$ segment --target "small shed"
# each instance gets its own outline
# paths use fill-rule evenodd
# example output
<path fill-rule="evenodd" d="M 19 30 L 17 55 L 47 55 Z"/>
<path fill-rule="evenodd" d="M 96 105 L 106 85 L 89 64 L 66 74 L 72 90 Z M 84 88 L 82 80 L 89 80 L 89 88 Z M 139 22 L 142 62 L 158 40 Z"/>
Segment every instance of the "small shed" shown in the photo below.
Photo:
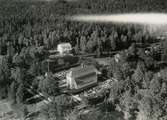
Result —
<path fill-rule="evenodd" d="M 57 50 L 60 54 L 61 55 L 65 54 L 69 54 L 72 49 L 71 44 L 69 43 L 62 43 L 57 45 Z"/>
<path fill-rule="evenodd" d="M 86 87 L 91 86 L 97 84 L 97 76 L 98 72 L 96 68 L 95 67 L 90 65 L 91 66 L 81 66 L 73 68 L 72 67 L 66 75 L 67 83 L 68 88 L 73 89 L 74 89 L 78 90 L 88 88 Z"/>

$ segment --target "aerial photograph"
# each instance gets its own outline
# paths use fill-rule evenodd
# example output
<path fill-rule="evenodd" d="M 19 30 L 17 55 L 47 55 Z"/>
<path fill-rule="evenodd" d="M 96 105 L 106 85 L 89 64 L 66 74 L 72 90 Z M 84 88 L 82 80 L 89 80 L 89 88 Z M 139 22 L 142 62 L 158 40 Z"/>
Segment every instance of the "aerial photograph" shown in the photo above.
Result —
<path fill-rule="evenodd" d="M 0 0 L 0 120 L 167 120 L 167 0 Z"/>

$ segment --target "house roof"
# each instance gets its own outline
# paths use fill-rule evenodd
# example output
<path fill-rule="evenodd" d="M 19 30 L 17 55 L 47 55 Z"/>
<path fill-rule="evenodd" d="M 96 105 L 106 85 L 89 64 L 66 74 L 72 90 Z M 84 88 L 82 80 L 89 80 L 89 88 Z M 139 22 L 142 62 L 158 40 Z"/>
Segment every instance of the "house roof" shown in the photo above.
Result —
<path fill-rule="evenodd" d="M 97 69 L 92 65 L 88 66 L 83 66 L 85 67 L 80 66 L 76 67 L 70 69 L 71 72 L 72 70 L 72 77 L 74 77 L 74 78 L 82 76 L 87 75 L 91 73 L 97 73 Z"/>

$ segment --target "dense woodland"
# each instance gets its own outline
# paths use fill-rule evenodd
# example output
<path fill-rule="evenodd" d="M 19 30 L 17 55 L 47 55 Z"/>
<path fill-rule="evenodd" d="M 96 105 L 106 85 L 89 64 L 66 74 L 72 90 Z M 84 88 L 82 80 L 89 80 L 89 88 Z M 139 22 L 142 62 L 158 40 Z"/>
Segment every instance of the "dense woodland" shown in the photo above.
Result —
<path fill-rule="evenodd" d="M 13 105 L 17 105 L 24 106 L 25 101 L 28 96 L 32 96 L 26 90 L 27 86 L 33 86 L 34 91 L 39 91 L 50 96 L 55 96 L 59 91 L 57 84 L 53 79 L 51 75 L 47 78 L 43 77 L 44 71 L 42 67 L 42 62 L 47 58 L 47 50 L 56 48 L 57 44 L 64 42 L 70 42 L 74 49 L 76 55 L 79 54 L 95 53 L 97 57 L 101 57 L 103 52 L 119 51 L 119 60 L 117 61 L 112 57 L 110 61 L 110 66 L 106 68 L 104 66 L 104 75 L 109 78 L 113 77 L 119 81 L 113 83 L 114 85 L 110 86 L 109 92 L 101 104 L 97 106 L 90 102 L 86 102 L 86 104 L 92 106 L 92 112 L 88 114 L 84 115 L 73 108 L 75 102 L 69 96 L 63 95 L 55 97 L 55 101 L 45 106 L 41 112 L 47 119 L 52 118 L 60 120 L 109 120 L 113 119 L 112 112 L 114 111 L 118 111 L 122 112 L 126 120 L 167 120 L 167 70 L 166 66 L 167 54 L 167 40 L 159 41 L 158 50 L 150 48 L 149 53 L 145 53 L 145 48 L 137 47 L 138 43 L 147 45 L 156 42 L 156 38 L 152 36 L 147 26 L 126 24 L 109 24 L 86 23 L 74 22 L 66 20 L 65 17 L 69 15 L 78 14 L 106 13 L 149 12 L 166 12 L 167 2 L 160 0 L 141 0 L 140 2 L 136 0 L 87 0 L 76 2 L 57 1 L 47 2 L 43 1 L 5 0 L 1 0 L 0 3 L 0 81 L 0 99 L 9 99 Z M 26 110 L 21 107 L 21 111 L 25 114 L 27 114 Z"/>

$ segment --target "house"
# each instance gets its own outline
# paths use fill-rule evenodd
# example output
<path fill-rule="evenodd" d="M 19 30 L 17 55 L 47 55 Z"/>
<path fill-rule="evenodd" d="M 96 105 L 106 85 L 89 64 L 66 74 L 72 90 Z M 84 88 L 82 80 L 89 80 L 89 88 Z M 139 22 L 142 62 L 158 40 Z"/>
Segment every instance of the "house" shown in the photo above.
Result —
<path fill-rule="evenodd" d="M 51 57 L 48 59 L 44 61 L 43 61 L 42 65 L 43 69 L 45 72 L 50 71 L 54 73 L 63 69 L 67 69 L 67 68 L 69 69 L 70 67 L 78 65 L 80 61 L 79 62 L 80 58 L 78 56 L 66 55 L 62 56 L 57 56 L 56 58 L 56 56 L 52 58 Z"/>
<path fill-rule="evenodd" d="M 67 86 L 69 89 L 82 90 L 94 85 L 97 84 L 97 74 L 99 74 L 99 73 L 95 67 L 91 65 L 90 66 L 86 66 L 82 65 L 81 66 L 75 67 L 70 69 L 68 73 L 66 74 Z"/>
<path fill-rule="evenodd" d="M 57 48 L 57 52 L 58 51 L 60 55 L 69 54 L 72 49 L 71 44 L 69 43 L 60 43 L 62 44 L 58 44 Z"/>

